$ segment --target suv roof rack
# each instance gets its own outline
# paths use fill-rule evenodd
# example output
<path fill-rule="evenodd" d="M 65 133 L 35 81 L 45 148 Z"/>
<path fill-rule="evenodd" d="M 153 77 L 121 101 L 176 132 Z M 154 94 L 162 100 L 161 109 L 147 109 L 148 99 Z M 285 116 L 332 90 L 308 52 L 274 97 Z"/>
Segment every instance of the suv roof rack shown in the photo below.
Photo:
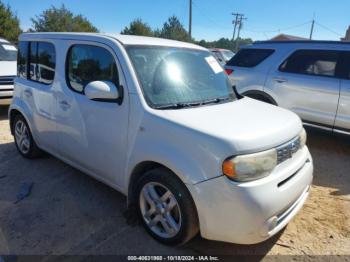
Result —
<path fill-rule="evenodd" d="M 323 40 L 289 40 L 273 41 L 266 40 L 268 41 L 256 41 L 252 43 L 255 44 L 292 44 L 296 43 L 309 44 L 340 44 L 349 45 L 350 43 L 350 42 L 345 41 L 341 41 Z"/>

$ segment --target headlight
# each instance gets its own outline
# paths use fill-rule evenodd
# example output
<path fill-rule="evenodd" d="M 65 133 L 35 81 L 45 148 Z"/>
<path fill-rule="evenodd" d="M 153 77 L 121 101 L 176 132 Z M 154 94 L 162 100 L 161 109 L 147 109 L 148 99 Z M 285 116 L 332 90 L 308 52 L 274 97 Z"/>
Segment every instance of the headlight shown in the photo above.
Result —
<path fill-rule="evenodd" d="M 226 160 L 223 163 L 222 169 L 224 174 L 229 178 L 235 181 L 244 182 L 258 179 L 266 176 L 270 174 L 272 170 L 276 167 L 277 163 L 277 153 L 275 149 L 273 149 L 266 151 L 247 155 L 237 156 Z"/>
<path fill-rule="evenodd" d="M 303 148 L 305 146 L 307 139 L 307 134 L 304 128 L 303 128 L 299 135 L 300 137 L 300 148 Z"/>

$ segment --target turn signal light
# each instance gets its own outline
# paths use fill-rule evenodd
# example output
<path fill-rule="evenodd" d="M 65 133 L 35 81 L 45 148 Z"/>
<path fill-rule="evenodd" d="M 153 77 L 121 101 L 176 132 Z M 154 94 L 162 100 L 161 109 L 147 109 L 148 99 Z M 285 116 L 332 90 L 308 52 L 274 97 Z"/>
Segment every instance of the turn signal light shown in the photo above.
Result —
<path fill-rule="evenodd" d="M 222 168 L 223 174 L 230 178 L 234 178 L 236 175 L 235 164 L 234 162 L 230 160 L 227 160 L 223 162 Z"/>

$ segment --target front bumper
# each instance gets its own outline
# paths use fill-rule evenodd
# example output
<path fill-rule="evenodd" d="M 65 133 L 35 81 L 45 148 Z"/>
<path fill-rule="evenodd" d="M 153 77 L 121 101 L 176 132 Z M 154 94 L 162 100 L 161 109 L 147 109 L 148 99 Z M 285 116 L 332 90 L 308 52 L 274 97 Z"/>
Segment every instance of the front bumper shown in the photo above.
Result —
<path fill-rule="evenodd" d="M 13 85 L 5 85 L 1 84 L 0 87 L 0 105 L 6 105 L 10 104 L 13 96 L 13 92 L 14 88 Z"/>
<path fill-rule="evenodd" d="M 261 179 L 245 183 L 236 183 L 223 176 L 191 186 L 190 190 L 196 203 L 200 224 L 200 230 L 203 237 L 208 239 L 229 242 L 240 244 L 252 244 L 261 242 L 271 237 L 285 227 L 301 208 L 308 197 L 310 186 L 312 182 L 313 166 L 311 156 L 306 146 L 298 151 L 293 157 L 278 165 L 270 175 Z"/>

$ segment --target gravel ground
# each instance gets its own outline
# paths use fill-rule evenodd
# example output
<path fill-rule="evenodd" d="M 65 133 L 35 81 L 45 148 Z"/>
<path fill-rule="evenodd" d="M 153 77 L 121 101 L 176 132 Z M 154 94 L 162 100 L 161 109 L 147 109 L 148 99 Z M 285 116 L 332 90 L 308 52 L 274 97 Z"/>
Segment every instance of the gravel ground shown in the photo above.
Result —
<path fill-rule="evenodd" d="M 314 180 L 310 196 L 302 210 L 280 234 L 261 244 L 246 246 L 205 240 L 199 236 L 185 246 L 172 248 L 161 245 L 148 236 L 141 226 L 131 223 L 125 218 L 126 200 L 124 196 L 49 155 L 37 160 L 25 160 L 17 153 L 9 130 L 6 107 L 0 107 L 0 254 L 5 255 L 15 254 L 20 255 L 86 255 L 141 254 L 204 255 L 255 255 L 259 258 L 275 258 L 267 255 L 305 255 L 298 257 L 304 260 L 315 255 L 349 255 L 336 257 L 341 260 L 350 260 L 350 142 L 350 138 L 337 136 L 322 132 L 308 129 L 308 144 L 314 160 L 315 169 Z M 22 182 L 34 182 L 30 196 L 17 204 L 14 203 Z"/>

